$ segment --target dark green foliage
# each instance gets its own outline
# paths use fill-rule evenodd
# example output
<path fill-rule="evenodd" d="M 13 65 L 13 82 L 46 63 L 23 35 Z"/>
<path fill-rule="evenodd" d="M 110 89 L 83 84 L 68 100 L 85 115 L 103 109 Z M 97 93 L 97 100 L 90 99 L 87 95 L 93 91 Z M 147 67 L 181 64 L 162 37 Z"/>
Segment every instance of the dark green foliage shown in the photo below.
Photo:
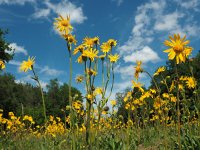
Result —
<path fill-rule="evenodd" d="M 13 75 L 9 74 L 3 74 L 5 75 L 0 75 L 0 109 L 4 109 L 4 116 L 7 117 L 8 113 L 8 112 L 12 111 L 18 116 L 27 114 L 32 116 L 36 122 L 36 123 L 41 124 L 43 121 L 43 113 L 41 95 L 39 87 L 35 87 L 30 84 L 26 83 L 27 84 L 17 83 L 15 82 L 15 78 Z M 70 104 L 69 103 L 68 98 L 68 85 L 64 84 L 60 86 L 57 79 L 55 79 L 50 81 L 49 85 L 47 85 L 47 92 L 44 92 L 47 109 L 47 116 L 50 115 L 58 116 L 62 118 L 63 120 L 64 116 L 64 115 L 61 109 L 65 110 L 66 105 Z M 75 96 L 77 94 L 79 100 L 82 101 L 81 93 L 76 88 L 72 88 L 72 96 Z"/>
<path fill-rule="evenodd" d="M 9 51 L 13 51 L 12 50 L 9 46 L 9 43 L 6 41 L 4 36 L 9 32 L 7 31 L 3 31 L 1 28 L 0 31 L 0 60 L 2 60 L 6 62 L 7 62 L 12 59 L 14 54 L 9 53 Z"/>

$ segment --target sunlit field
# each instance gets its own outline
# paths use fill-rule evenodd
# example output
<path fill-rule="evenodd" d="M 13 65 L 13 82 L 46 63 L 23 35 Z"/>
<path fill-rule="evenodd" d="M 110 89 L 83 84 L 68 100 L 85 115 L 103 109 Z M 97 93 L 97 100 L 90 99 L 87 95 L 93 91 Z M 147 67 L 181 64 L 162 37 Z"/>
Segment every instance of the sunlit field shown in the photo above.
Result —
<path fill-rule="evenodd" d="M 74 27 L 71 22 L 70 14 L 67 16 L 58 15 L 54 20 L 52 26 L 64 41 L 59 44 L 65 44 L 65 50 L 67 59 L 62 61 L 68 65 L 66 77 L 70 80 L 66 83 L 59 87 L 59 80 L 51 80 L 46 91 L 43 86 L 37 68 L 37 56 L 26 56 L 27 58 L 19 64 L 18 68 L 21 73 L 30 73 L 29 79 L 34 81 L 34 85 L 23 83 L 16 83 L 14 77 L 5 71 L 9 61 L 13 59 L 14 54 L 5 40 L 3 35 L 7 34 L 4 30 L 0 30 L 0 47 L 0 101 L 0 149 L 43 150 L 55 149 L 90 150 L 163 150 L 177 149 L 190 150 L 200 150 L 200 91 L 199 87 L 200 81 L 200 52 L 193 57 L 190 55 L 195 51 L 188 36 L 178 32 L 173 34 L 166 35 L 164 41 L 159 43 L 163 48 L 163 55 L 166 55 L 166 65 L 160 66 L 153 74 L 148 71 L 147 67 L 143 67 L 143 61 L 137 58 L 135 66 L 132 69 L 131 86 L 126 89 L 115 94 L 115 98 L 113 98 L 113 90 L 116 85 L 116 76 L 117 66 L 121 57 L 120 52 L 116 50 L 119 43 L 114 37 L 110 37 L 107 41 L 102 41 L 99 36 L 92 37 L 86 36 L 82 41 L 78 41 L 74 32 Z M 150 85 L 145 85 L 140 77 L 145 75 L 150 81 Z M 73 73 L 75 65 L 82 69 L 76 77 Z M 83 88 L 75 88 L 75 84 L 79 86 Z"/>

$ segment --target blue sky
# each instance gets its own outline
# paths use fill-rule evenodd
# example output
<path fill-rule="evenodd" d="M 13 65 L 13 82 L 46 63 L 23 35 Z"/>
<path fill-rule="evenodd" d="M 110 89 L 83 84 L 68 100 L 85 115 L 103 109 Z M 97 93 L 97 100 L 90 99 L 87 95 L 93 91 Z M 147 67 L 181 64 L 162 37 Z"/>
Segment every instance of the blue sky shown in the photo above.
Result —
<path fill-rule="evenodd" d="M 9 72 L 15 75 L 17 82 L 34 82 L 30 79 L 32 72 L 24 73 L 18 72 L 19 64 L 29 56 L 36 56 L 36 70 L 44 87 L 48 83 L 50 79 L 58 78 L 61 84 L 68 81 L 69 72 L 68 57 L 68 52 L 66 48 L 65 42 L 56 32 L 53 27 L 54 18 L 59 14 L 65 15 L 69 14 L 74 28 L 73 32 L 76 36 L 79 45 L 85 36 L 93 37 L 99 35 L 100 42 L 104 42 L 111 38 L 118 40 L 118 45 L 114 50 L 120 54 L 120 61 L 115 65 L 116 77 L 113 99 L 115 93 L 123 90 L 127 87 L 131 87 L 131 79 L 133 79 L 135 60 L 142 60 L 144 69 L 151 73 L 155 71 L 158 66 L 165 65 L 168 55 L 162 52 L 167 48 L 161 43 L 170 35 L 179 32 L 182 36 L 186 34 L 188 39 L 191 40 L 190 46 L 194 48 L 192 55 L 195 56 L 199 49 L 200 17 L 200 0 L 59 0 L 0 0 L 0 27 L 4 29 L 9 29 L 9 33 L 6 37 L 12 47 L 16 49 L 16 53 L 14 58 L 7 66 L 5 72 Z M 75 79 L 76 75 L 83 73 L 83 66 L 76 63 L 76 56 L 73 60 L 74 71 L 73 72 L 73 78 Z M 140 81 L 148 86 L 150 79 L 142 73 Z M 73 82 L 73 85 L 84 93 L 84 88 Z"/>

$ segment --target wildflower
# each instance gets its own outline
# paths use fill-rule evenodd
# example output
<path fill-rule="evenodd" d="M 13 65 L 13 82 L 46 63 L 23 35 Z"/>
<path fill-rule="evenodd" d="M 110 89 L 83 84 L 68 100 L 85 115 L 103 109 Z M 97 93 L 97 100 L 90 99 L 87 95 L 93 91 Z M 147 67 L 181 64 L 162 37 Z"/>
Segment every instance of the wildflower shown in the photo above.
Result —
<path fill-rule="evenodd" d="M 143 69 L 141 67 L 142 62 L 140 61 L 136 61 L 137 65 L 135 68 L 135 74 L 134 75 L 137 80 L 139 77 L 139 73 L 143 72 Z"/>
<path fill-rule="evenodd" d="M 175 84 L 173 80 L 170 87 L 170 91 L 169 89 L 170 93 L 175 87 Z"/>
<path fill-rule="evenodd" d="M 84 77 L 80 75 L 81 76 L 77 76 L 76 79 L 77 84 L 78 83 L 82 83 L 82 82 L 84 79 Z"/>
<path fill-rule="evenodd" d="M 155 99 L 153 106 L 155 109 L 159 109 L 163 104 L 162 101 L 158 95 Z"/>
<path fill-rule="evenodd" d="M 111 100 L 110 102 L 113 107 L 116 105 L 116 100 Z"/>
<path fill-rule="evenodd" d="M 104 43 L 103 42 L 101 46 L 100 46 L 103 53 L 108 53 L 111 49 L 111 47 L 109 43 L 107 42 Z"/>
<path fill-rule="evenodd" d="M 23 61 L 20 66 L 20 71 L 22 71 L 27 72 L 29 68 L 31 71 L 32 69 L 32 68 L 35 63 L 35 57 L 30 57 L 29 55 L 28 60 L 29 61 Z"/>
<path fill-rule="evenodd" d="M 132 88 L 138 88 L 143 94 L 144 90 L 142 87 L 142 84 L 139 82 L 135 82 L 133 79 L 132 81 L 133 85 Z"/>
<path fill-rule="evenodd" d="M 79 52 L 81 52 L 82 53 L 84 49 L 84 46 L 82 44 L 80 45 L 74 49 L 73 55 L 75 55 Z"/>
<path fill-rule="evenodd" d="M 90 48 L 84 51 L 83 52 L 82 56 L 84 56 L 88 58 L 93 62 L 95 57 L 96 59 L 98 56 L 97 57 L 98 51 L 98 50 Z"/>
<path fill-rule="evenodd" d="M 68 15 L 67 18 L 63 18 L 60 14 L 59 17 L 60 18 L 55 18 L 56 22 L 54 22 L 54 26 L 57 27 L 55 28 L 59 30 L 59 32 L 64 33 L 66 35 L 68 35 L 73 28 L 70 23 L 70 18 Z"/>
<path fill-rule="evenodd" d="M 97 87 L 94 92 L 96 94 L 94 95 L 99 95 L 103 93 L 103 92 L 102 88 L 98 87 Z"/>
<path fill-rule="evenodd" d="M 112 47 L 117 45 L 117 41 L 113 39 L 110 39 L 106 42 L 109 43 L 110 46 Z"/>
<path fill-rule="evenodd" d="M 88 75 L 93 76 L 91 75 L 96 76 L 97 74 L 97 72 L 92 69 L 88 69 L 88 67 L 86 70 Z"/>
<path fill-rule="evenodd" d="M 165 71 L 165 67 L 159 67 L 157 71 L 156 72 L 155 74 L 154 72 L 154 76 L 161 74 L 160 73 Z"/>
<path fill-rule="evenodd" d="M 99 37 L 94 37 L 93 39 L 93 43 L 99 45 Z"/>
<path fill-rule="evenodd" d="M 76 45 L 77 41 L 75 38 L 76 37 L 71 34 L 65 34 L 62 36 L 66 39 L 64 40 L 67 40 L 69 44 L 75 43 L 73 44 Z"/>
<path fill-rule="evenodd" d="M 171 98 L 170 96 L 170 101 L 175 103 L 177 101 L 176 97 L 172 96 Z"/>
<path fill-rule="evenodd" d="M 119 57 L 119 55 L 117 54 L 113 55 L 111 54 L 107 57 L 109 57 L 111 63 L 114 63 L 118 61 Z"/>
<path fill-rule="evenodd" d="M 196 87 L 197 83 L 194 77 L 187 77 L 186 84 L 189 89 L 194 88 Z"/>
<path fill-rule="evenodd" d="M 83 45 L 87 47 L 93 47 L 94 43 L 94 39 L 93 38 L 85 37 L 83 40 Z"/>
<path fill-rule="evenodd" d="M 0 61 L 0 70 L 3 69 L 5 69 L 5 64 L 1 59 Z"/>
<path fill-rule="evenodd" d="M 169 60 L 173 60 L 176 56 L 176 63 L 178 64 L 182 62 L 185 62 L 186 59 L 192 51 L 193 49 L 192 47 L 186 46 L 188 45 L 190 41 L 188 40 L 185 41 L 186 37 L 185 35 L 182 39 L 181 39 L 179 34 L 174 34 L 174 38 L 171 36 L 169 36 L 170 40 L 171 41 L 167 40 L 164 42 L 164 45 L 170 47 L 169 49 L 163 51 L 170 54 L 168 54 Z"/>

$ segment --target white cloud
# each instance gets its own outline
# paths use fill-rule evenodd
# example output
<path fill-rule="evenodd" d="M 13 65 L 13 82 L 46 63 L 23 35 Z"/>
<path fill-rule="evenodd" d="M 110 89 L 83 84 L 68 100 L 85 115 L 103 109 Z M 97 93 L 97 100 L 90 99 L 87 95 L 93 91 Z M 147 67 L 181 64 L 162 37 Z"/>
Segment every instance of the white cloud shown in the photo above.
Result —
<path fill-rule="evenodd" d="M 16 53 L 23 53 L 24 55 L 28 55 L 27 49 L 26 51 L 25 48 L 22 46 L 17 45 L 17 43 L 12 43 L 8 46 L 11 47 L 14 51 Z"/>
<path fill-rule="evenodd" d="M 50 9 L 48 8 L 46 9 L 36 9 L 35 14 L 34 12 L 33 17 L 37 19 L 38 18 L 45 18 L 49 16 L 50 14 Z"/>
<path fill-rule="evenodd" d="M 47 9 L 51 10 L 53 13 L 63 15 L 61 16 L 67 17 L 67 15 L 70 15 L 71 23 L 77 23 L 79 24 L 84 22 L 87 18 L 84 14 L 83 11 L 82 7 L 78 7 L 74 4 L 67 0 L 64 0 L 58 3 L 52 3 L 48 0 L 44 2 L 47 7 Z"/>
<path fill-rule="evenodd" d="M 185 16 L 181 13 L 176 11 L 175 12 L 165 15 L 159 16 L 159 17 L 156 21 L 154 27 L 155 30 L 160 31 L 168 31 L 180 28 L 180 26 L 178 20 L 178 19 L 183 17 Z"/>
<path fill-rule="evenodd" d="M 42 67 L 38 67 L 41 69 L 40 72 L 40 73 L 45 74 L 49 76 L 58 76 L 65 73 L 63 72 L 65 71 L 62 71 L 50 68 L 49 66 L 46 66 Z"/>
<path fill-rule="evenodd" d="M 0 4 L 15 5 L 13 4 L 24 5 L 26 3 L 33 3 L 37 1 L 35 0 L 0 0 Z"/>
<path fill-rule="evenodd" d="M 131 55 L 124 56 L 124 61 L 127 62 L 136 62 L 136 60 L 139 60 L 143 62 L 143 63 L 150 62 L 156 62 L 160 60 L 160 58 L 156 52 L 152 50 L 149 46 L 144 46 L 142 50 L 133 52 Z"/>
<path fill-rule="evenodd" d="M 17 66 L 20 66 L 21 62 L 15 60 L 11 60 L 10 62 L 9 60 L 9 64 Z"/>
<path fill-rule="evenodd" d="M 186 9 L 194 9 L 195 11 L 199 11 L 199 9 L 200 1 L 198 0 L 175 0 L 175 2 L 176 2 L 182 7 Z"/>
<path fill-rule="evenodd" d="M 124 0 L 112 0 L 112 2 L 116 2 L 118 7 L 119 6 L 123 3 Z"/>

